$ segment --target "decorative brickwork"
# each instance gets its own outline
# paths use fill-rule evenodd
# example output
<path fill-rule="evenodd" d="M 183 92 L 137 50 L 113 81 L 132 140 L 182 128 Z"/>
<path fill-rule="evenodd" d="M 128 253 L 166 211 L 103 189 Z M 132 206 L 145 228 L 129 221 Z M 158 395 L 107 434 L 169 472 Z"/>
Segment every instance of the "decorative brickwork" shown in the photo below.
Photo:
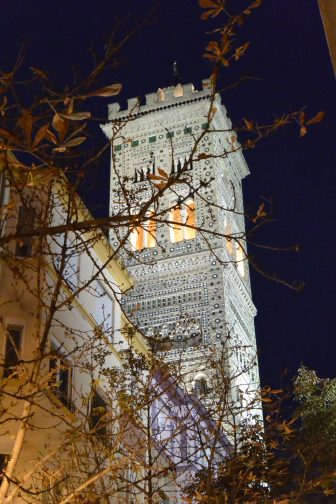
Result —
<path fill-rule="evenodd" d="M 118 103 L 109 106 L 109 122 L 102 127 L 112 144 L 110 213 L 114 214 L 123 211 L 123 197 L 117 189 L 117 181 L 121 179 L 130 191 L 136 187 L 135 208 L 150 197 L 152 186 L 150 182 L 151 175 L 158 175 L 159 167 L 171 178 L 185 168 L 186 177 L 192 177 L 192 186 L 197 187 L 205 181 L 204 187 L 194 196 L 190 183 L 176 185 L 163 199 L 161 206 L 168 209 L 166 215 L 175 225 L 160 224 L 131 232 L 132 250 L 122 258 L 135 280 L 135 286 L 123 300 L 126 311 L 145 333 L 160 335 L 171 340 L 170 350 L 165 353 L 166 360 L 175 360 L 182 355 L 183 361 L 194 377 L 204 371 L 205 351 L 201 349 L 200 342 L 206 347 L 223 343 L 233 348 L 229 353 L 228 370 L 236 377 L 233 387 L 259 387 L 254 326 L 255 308 L 251 299 L 248 265 L 245 256 L 243 204 L 241 181 L 249 172 L 239 147 L 230 130 L 232 125 L 218 95 L 212 100 L 208 81 L 203 81 L 203 91 L 195 91 L 192 85 L 166 88 L 146 96 L 146 105 L 140 106 L 137 99 L 128 100 L 128 109 L 120 112 Z M 183 231 L 183 224 L 192 222 L 210 233 Z M 111 236 L 112 245 L 117 246 L 120 236 Z M 228 240 L 218 234 L 235 235 L 235 240 Z M 236 151 L 227 155 L 235 144 Z M 209 116 L 210 105 L 215 112 Z"/>

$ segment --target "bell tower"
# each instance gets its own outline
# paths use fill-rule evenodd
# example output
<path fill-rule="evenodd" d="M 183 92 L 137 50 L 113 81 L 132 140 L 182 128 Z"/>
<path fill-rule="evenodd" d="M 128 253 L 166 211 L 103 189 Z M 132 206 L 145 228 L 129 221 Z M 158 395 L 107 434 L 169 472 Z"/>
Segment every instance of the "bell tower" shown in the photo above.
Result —
<path fill-rule="evenodd" d="M 205 79 L 199 92 L 190 84 L 183 85 L 176 81 L 175 85 L 147 95 L 145 104 L 141 105 L 138 98 L 128 99 L 128 110 L 120 110 L 119 103 L 109 105 L 109 122 L 102 127 L 112 146 L 111 166 L 110 215 L 134 214 L 135 223 L 132 228 L 116 230 L 110 236 L 112 246 L 116 249 L 127 231 L 128 235 L 126 250 L 122 254 L 123 261 L 135 280 L 135 287 L 123 298 L 124 307 L 132 319 L 146 334 L 159 336 L 170 342 L 164 355 L 167 361 L 182 359 L 183 364 L 190 373 L 190 387 L 197 394 L 199 389 L 206 390 L 208 375 L 205 356 L 208 350 L 227 346 L 227 365 L 233 378 L 232 393 L 236 400 L 253 390 L 259 390 L 259 380 L 254 322 L 256 311 L 251 298 L 249 271 L 246 250 L 242 189 L 241 182 L 249 171 L 219 95 L 212 93 L 210 81 Z M 140 214 L 147 219 L 142 225 L 136 226 L 136 217 Z M 153 196 L 163 190 L 163 196 L 157 199 Z"/>

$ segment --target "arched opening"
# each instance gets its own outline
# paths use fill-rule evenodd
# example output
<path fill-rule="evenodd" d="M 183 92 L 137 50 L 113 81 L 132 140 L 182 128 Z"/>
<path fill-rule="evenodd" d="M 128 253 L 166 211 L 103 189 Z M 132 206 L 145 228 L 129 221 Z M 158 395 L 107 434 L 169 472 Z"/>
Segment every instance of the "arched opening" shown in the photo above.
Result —
<path fill-rule="evenodd" d="M 138 226 L 134 228 L 130 234 L 130 240 L 131 246 L 133 250 L 137 250 L 139 251 L 145 248 L 151 248 L 156 246 L 156 223 L 153 219 L 149 219 L 148 221 L 143 224 L 143 226 Z M 149 216 L 153 215 L 153 212 L 149 212 Z"/>
<path fill-rule="evenodd" d="M 245 273 L 245 262 L 246 258 L 245 253 L 240 243 L 237 242 L 236 245 L 236 260 L 237 268 L 241 276 L 244 277 Z"/>
<path fill-rule="evenodd" d="M 185 238 L 186 240 L 193 239 L 196 237 L 196 211 L 195 204 L 194 200 L 191 199 L 186 202 L 186 215 L 187 213 L 186 224 L 187 226 L 184 228 L 185 232 Z M 193 226 L 191 227 L 186 227 L 188 226 Z"/>
<path fill-rule="evenodd" d="M 225 225 L 225 229 L 224 233 L 226 237 L 226 244 L 227 250 L 230 255 L 233 255 L 234 251 L 233 243 L 233 239 L 229 237 L 231 237 L 233 232 L 231 224 L 227 222 Z"/>
<path fill-rule="evenodd" d="M 172 223 L 170 230 L 170 236 L 172 243 L 175 243 L 184 240 L 188 240 L 196 238 L 196 208 L 194 200 L 190 198 L 187 202 L 182 205 L 178 205 L 172 209 L 170 215 L 170 219 Z"/>
<path fill-rule="evenodd" d="M 156 246 L 156 222 L 152 219 L 150 219 L 147 224 L 146 235 L 146 246 L 147 248 L 151 248 Z M 152 211 L 150 215 L 154 215 Z"/>
<path fill-rule="evenodd" d="M 130 240 L 131 246 L 133 250 L 142 250 L 144 247 L 144 230 L 142 227 L 138 226 L 131 231 L 130 236 Z"/>
<path fill-rule="evenodd" d="M 173 223 L 170 230 L 171 240 L 173 243 L 178 242 L 183 240 L 183 233 L 182 216 L 181 209 L 178 205 L 172 209 L 170 218 Z"/>
<path fill-rule="evenodd" d="M 194 393 L 198 398 L 206 396 L 208 392 L 207 382 L 205 378 L 206 377 L 199 377 L 195 379 L 194 389 Z"/>

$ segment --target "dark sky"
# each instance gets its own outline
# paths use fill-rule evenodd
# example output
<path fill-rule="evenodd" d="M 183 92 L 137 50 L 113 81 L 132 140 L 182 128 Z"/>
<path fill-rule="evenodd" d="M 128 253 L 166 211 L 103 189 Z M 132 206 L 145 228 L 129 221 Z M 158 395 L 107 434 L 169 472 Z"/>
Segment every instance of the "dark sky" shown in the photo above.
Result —
<path fill-rule="evenodd" d="M 251 45 L 245 57 L 235 67 L 225 70 L 222 81 L 226 84 L 234 83 L 243 73 L 255 78 L 224 94 L 223 100 L 233 121 L 237 123 L 242 116 L 262 122 L 271 121 L 273 116 L 307 106 L 307 115 L 313 115 L 320 110 L 327 112 L 323 124 L 312 127 L 303 139 L 299 139 L 298 130 L 292 128 L 270 139 L 253 151 L 245 152 L 251 173 L 244 183 L 246 208 L 258 205 L 261 195 L 273 199 L 276 221 L 263 230 L 259 238 L 262 243 L 282 246 L 299 243 L 302 248 L 300 254 L 276 253 L 259 253 L 259 261 L 265 269 L 286 279 L 304 281 L 307 286 L 301 294 L 273 283 L 252 272 L 253 298 L 258 310 L 256 325 L 262 381 L 278 385 L 282 373 L 286 368 L 290 377 L 300 363 L 314 368 L 323 376 L 335 376 L 336 333 L 335 286 L 336 279 L 335 234 L 336 144 L 336 101 L 335 82 L 316 0 L 266 0 L 241 30 L 241 41 L 249 40 Z M 0 65 L 7 69 L 15 55 L 18 45 L 24 38 L 28 39 L 26 63 L 49 70 L 54 83 L 71 82 L 73 67 L 84 73 L 91 61 L 87 49 L 92 41 L 98 49 L 115 25 L 115 17 L 133 14 L 140 20 L 153 4 L 148 0 L 86 0 L 3 0 L 0 4 L 1 27 L 0 38 L 1 48 Z M 123 52 L 123 65 L 105 76 L 105 84 L 121 81 L 124 86 L 120 101 L 154 91 L 160 86 L 171 85 L 171 65 L 173 60 L 178 60 L 183 81 L 200 86 L 201 79 L 208 76 L 209 68 L 201 57 L 207 38 L 205 31 L 210 27 L 199 19 L 201 13 L 196 0 L 162 0 L 154 17 L 155 22 L 146 27 L 131 40 Z M 95 178 L 99 183 L 90 194 L 90 202 L 108 201 L 108 159 Z M 107 100 L 96 105 L 98 114 L 106 117 Z M 131 26 L 135 17 L 131 16 L 125 27 Z"/>

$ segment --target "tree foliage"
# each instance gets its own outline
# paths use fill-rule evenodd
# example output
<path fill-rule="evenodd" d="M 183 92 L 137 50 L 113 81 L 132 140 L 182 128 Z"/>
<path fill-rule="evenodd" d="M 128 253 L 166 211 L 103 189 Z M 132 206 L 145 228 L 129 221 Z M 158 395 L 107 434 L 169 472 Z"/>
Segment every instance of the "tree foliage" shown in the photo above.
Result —
<path fill-rule="evenodd" d="M 293 382 L 293 387 L 289 395 L 285 397 L 282 391 L 267 390 L 263 392 L 265 415 L 265 426 L 257 421 L 249 421 L 242 424 L 238 437 L 237 448 L 212 472 L 206 469 L 198 473 L 194 482 L 186 491 L 192 502 L 225 503 L 231 504 L 246 503 L 268 504 L 313 503 L 335 502 L 336 485 L 335 462 L 336 447 L 335 443 L 336 425 L 336 379 L 320 379 L 314 371 L 301 367 Z"/>

